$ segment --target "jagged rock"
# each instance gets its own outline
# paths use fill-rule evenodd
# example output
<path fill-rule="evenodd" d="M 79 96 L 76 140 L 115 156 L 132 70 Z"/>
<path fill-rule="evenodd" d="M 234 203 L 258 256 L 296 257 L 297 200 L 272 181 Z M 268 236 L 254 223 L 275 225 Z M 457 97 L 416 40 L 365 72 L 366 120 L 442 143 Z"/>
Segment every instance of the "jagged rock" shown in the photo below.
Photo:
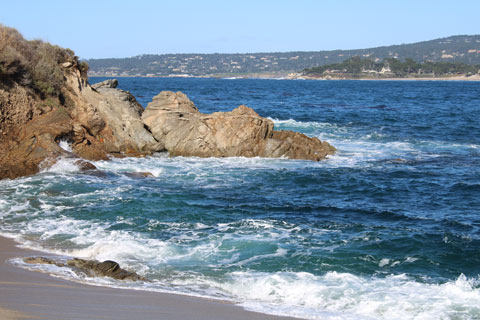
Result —
<path fill-rule="evenodd" d="M 136 281 L 140 280 L 145 281 L 147 279 L 133 272 L 130 272 L 126 270 L 121 268 L 117 262 L 108 260 L 103 262 L 99 262 L 95 260 L 87 260 L 75 258 L 67 261 L 66 265 L 72 267 L 76 268 L 86 273 L 91 276 L 98 277 L 109 277 L 120 280 L 127 280 Z"/>
<path fill-rule="evenodd" d="M 243 105 L 230 112 L 217 112 L 210 114 L 201 114 L 193 103 L 181 92 L 176 93 L 165 91 L 154 97 L 142 114 L 142 119 L 157 141 L 163 144 L 165 149 L 173 156 L 226 157 L 236 156 L 253 157 L 257 156 L 266 157 L 283 157 L 295 159 L 318 160 L 325 158 L 329 154 L 333 154 L 335 149 L 327 143 L 315 138 L 310 138 L 302 134 L 289 131 L 273 131 L 274 125 L 271 120 L 260 117 L 254 110 Z"/>
<path fill-rule="evenodd" d="M 75 107 L 70 110 L 73 126 L 73 140 L 72 149 L 76 155 L 89 160 L 107 160 L 110 154 L 118 157 L 129 156 L 142 156 L 149 155 L 162 148 L 144 126 L 141 120 L 143 109 L 129 92 L 112 88 L 116 86 L 117 80 L 106 80 L 94 90 L 88 83 L 81 78 L 79 71 L 72 69 L 66 77 L 66 87 L 65 94 Z"/>
<path fill-rule="evenodd" d="M 75 165 L 79 167 L 81 171 L 96 170 L 97 170 L 97 167 L 93 164 L 90 162 L 83 160 L 78 160 L 74 162 Z"/>
<path fill-rule="evenodd" d="M 324 159 L 327 155 L 331 155 L 335 153 L 335 148 L 325 141 L 321 141 L 315 137 L 311 138 L 301 133 L 297 132 L 280 130 L 281 131 L 273 131 L 273 135 L 266 142 L 265 147 L 260 154 L 261 157 L 285 157 L 291 159 L 302 159 L 318 161 Z"/>
<path fill-rule="evenodd" d="M 66 75 L 66 83 L 63 93 L 69 102 L 69 106 L 68 111 L 73 127 L 70 133 L 73 141 L 72 145 L 73 153 L 78 156 L 90 160 L 108 160 L 108 154 L 104 149 L 102 136 L 106 130 L 106 122 L 102 117 L 98 109 L 98 104 L 102 96 L 93 90 L 77 68 L 71 68 Z"/>
<path fill-rule="evenodd" d="M 94 84 L 91 85 L 93 89 L 98 90 L 96 89 L 103 88 L 117 88 L 118 84 L 118 80 L 116 79 L 110 79 Z"/>
<path fill-rule="evenodd" d="M 120 156 L 130 155 L 135 156 L 147 155 L 162 148 L 144 126 L 141 120 L 141 113 L 143 109 L 129 93 L 111 88 L 100 88 L 101 93 L 92 89 L 77 67 L 64 69 L 65 84 L 62 90 L 63 102 L 50 98 L 45 100 L 26 87 L 15 83 L 10 87 L 0 86 L 0 152 L 0 178 L 13 178 L 36 173 L 40 170 L 39 163 L 51 164 L 55 162 L 43 160 L 63 156 L 76 156 L 90 160 L 107 160 L 109 154 Z M 60 148 L 57 143 L 61 138 L 66 136 L 71 140 L 73 155 Z"/>
<path fill-rule="evenodd" d="M 273 122 L 267 119 L 262 118 L 251 109 L 245 106 L 241 106 L 231 112 L 219 112 L 209 115 L 201 114 L 191 101 L 183 93 L 163 92 L 154 98 L 144 111 L 142 119 L 152 133 L 156 140 L 164 144 L 165 149 L 173 156 L 227 157 L 232 156 L 255 156 L 259 154 L 265 138 L 272 134 Z"/>
<path fill-rule="evenodd" d="M 37 173 L 40 169 L 40 164 L 47 159 L 54 159 L 63 156 L 69 157 L 70 153 L 60 148 L 56 141 L 57 138 L 66 134 L 72 130 L 71 119 L 67 114 L 59 110 L 55 110 L 44 115 L 39 116 L 23 125 L 10 132 L 9 139 L 2 141 L 0 151 L 0 178 L 15 178 L 21 176 Z M 51 164 L 55 164 L 52 160 Z"/>
<path fill-rule="evenodd" d="M 260 116 L 250 108 L 241 106 L 230 112 L 219 112 L 203 115 L 183 93 L 161 92 L 144 110 L 130 93 L 116 88 L 118 81 L 112 79 L 93 86 L 88 84 L 84 68 L 80 68 L 78 61 L 68 62 L 58 65 L 63 75 L 63 83 L 56 95 L 46 96 L 32 90 L 26 83 L 12 79 L 3 79 L 0 85 L 0 179 L 18 177 L 37 173 L 41 170 L 40 165 L 53 165 L 57 157 L 77 157 L 89 160 L 107 160 L 111 156 L 146 156 L 158 151 L 167 151 L 173 156 L 227 157 L 238 156 L 284 157 L 299 159 L 319 160 L 336 150 L 325 142 L 296 133 L 284 131 L 278 132 L 273 130 L 273 122 Z M 71 141 L 71 153 L 59 147 L 57 142 L 66 137 Z"/>
<path fill-rule="evenodd" d="M 101 94 L 103 99 L 98 102 L 97 107 L 100 114 L 106 125 L 105 131 L 109 134 L 103 134 L 104 142 L 103 140 L 104 150 L 109 153 L 123 153 L 127 155 L 137 156 L 147 154 L 163 149 L 163 145 L 159 144 L 149 131 L 145 128 L 141 119 L 141 115 L 144 109 L 129 92 L 117 89 L 101 87 L 97 91 Z"/>
<path fill-rule="evenodd" d="M 25 263 L 34 264 L 50 264 L 62 267 L 70 267 L 76 272 L 81 272 L 86 274 L 91 277 L 108 277 L 120 280 L 143 281 L 149 281 L 146 278 L 141 276 L 134 272 L 130 272 L 120 267 L 120 266 L 117 262 L 109 260 L 102 262 L 94 260 L 88 260 L 76 258 L 67 260 L 66 263 L 45 257 L 28 257 L 23 259 Z"/>

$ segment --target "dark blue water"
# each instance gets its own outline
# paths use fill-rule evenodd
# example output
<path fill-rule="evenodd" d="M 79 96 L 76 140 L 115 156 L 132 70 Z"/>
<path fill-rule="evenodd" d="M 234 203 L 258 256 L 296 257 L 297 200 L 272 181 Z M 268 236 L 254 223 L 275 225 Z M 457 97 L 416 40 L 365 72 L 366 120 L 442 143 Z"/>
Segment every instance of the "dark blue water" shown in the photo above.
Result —
<path fill-rule="evenodd" d="M 119 159 L 95 164 L 107 172 L 108 178 L 81 175 L 67 159 L 50 170 L 33 177 L 2 182 L 0 209 L 1 232 L 31 246 L 53 252 L 100 259 L 115 259 L 156 281 L 150 288 L 232 300 L 251 310 L 310 318 L 393 319 L 471 319 L 480 317 L 480 82 L 246 80 L 157 78 L 121 78 L 119 88 L 132 92 L 144 107 L 161 90 L 182 91 L 205 113 L 231 110 L 242 103 L 254 108 L 260 115 L 273 119 L 276 128 L 294 130 L 329 141 L 339 150 L 337 154 L 319 163 L 278 159 L 220 159 L 170 158 L 164 155 L 143 159 Z M 155 179 L 132 179 L 121 174 L 128 171 L 151 171 Z"/>

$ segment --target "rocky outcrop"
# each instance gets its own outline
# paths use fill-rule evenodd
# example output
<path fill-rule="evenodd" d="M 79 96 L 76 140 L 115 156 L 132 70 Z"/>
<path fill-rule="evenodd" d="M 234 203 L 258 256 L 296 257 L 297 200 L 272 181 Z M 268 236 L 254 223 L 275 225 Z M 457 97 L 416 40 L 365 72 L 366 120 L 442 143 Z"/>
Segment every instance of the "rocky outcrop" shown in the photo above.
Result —
<path fill-rule="evenodd" d="M 87 83 L 77 82 L 78 76 L 74 75 L 68 78 L 67 84 L 71 89 L 67 93 L 77 106 L 71 111 L 73 123 L 72 147 L 74 152 L 84 158 L 92 160 L 105 159 L 110 155 L 117 156 L 142 156 L 149 155 L 161 149 L 161 147 L 142 123 L 141 116 L 143 109 L 129 92 L 116 89 L 116 80 L 108 80 L 100 84 L 95 90 Z"/>
<path fill-rule="evenodd" d="M 118 81 L 113 79 L 91 86 L 86 77 L 87 65 L 79 61 L 72 51 L 37 41 L 27 42 L 16 31 L 0 26 L 2 30 L 12 35 L 9 41 L 1 42 L 0 50 L 0 178 L 14 178 L 39 172 L 43 168 L 54 164 L 59 157 L 76 157 L 88 160 L 105 160 L 111 157 L 144 156 L 160 151 L 167 151 L 173 156 L 228 157 L 234 156 L 253 157 L 282 157 L 296 159 L 319 160 L 336 150 L 327 143 L 291 131 L 275 131 L 273 122 L 260 116 L 252 109 L 242 105 L 230 112 L 201 113 L 183 93 L 162 92 L 144 109 L 129 92 L 117 89 Z M 82 170 L 94 171 L 94 166 L 87 162 L 78 164 Z M 60 148 L 59 141 L 68 141 L 72 152 Z"/>
<path fill-rule="evenodd" d="M 78 69 L 70 66 L 65 72 L 66 86 L 62 89 L 63 103 L 42 100 L 33 93 L 19 86 L 9 91 L 0 91 L 0 101 L 2 105 L 2 125 L 0 135 L 0 178 L 12 178 L 36 173 L 43 167 L 54 164 L 57 157 L 78 157 L 90 160 L 106 159 L 110 156 L 146 156 L 158 151 L 168 151 L 171 156 L 226 157 L 238 156 L 249 157 L 282 157 L 294 159 L 321 160 L 336 150 L 327 143 L 292 131 L 275 131 L 273 121 L 259 116 L 253 109 L 242 105 L 230 112 L 218 112 L 210 114 L 202 114 L 184 93 L 160 92 L 144 110 L 130 93 L 116 88 L 116 81 L 107 81 L 93 89 L 82 76 Z M 72 146 L 72 154 L 58 146 L 59 140 L 67 140 Z"/>
<path fill-rule="evenodd" d="M 55 159 L 61 156 L 68 157 L 79 157 L 90 160 L 108 159 L 109 155 L 120 156 L 140 156 L 149 155 L 163 148 L 142 124 L 141 115 L 143 109 L 130 93 L 113 88 L 115 82 L 111 81 L 95 90 L 89 85 L 78 69 L 71 66 L 65 70 L 65 85 L 62 89 L 62 101 L 51 98 L 44 99 L 28 88 L 15 84 L 8 88 L 0 86 L 0 178 L 12 178 L 37 173 L 41 168 L 55 163 Z M 58 146 L 59 140 L 66 140 L 71 143 L 73 154 L 64 150 Z"/>
<path fill-rule="evenodd" d="M 54 159 L 63 156 L 69 156 L 68 152 L 62 149 L 55 140 L 60 137 L 66 134 L 72 130 L 71 120 L 68 114 L 59 110 L 55 110 L 43 115 L 38 116 L 24 125 L 9 131 L 9 133 L 0 144 L 0 178 L 15 178 L 21 176 L 37 173 L 40 169 L 40 163 L 47 165 L 46 160 L 51 159 L 49 164 L 55 164 Z"/>
<path fill-rule="evenodd" d="M 218 112 L 210 114 L 201 114 L 193 103 L 181 92 L 176 93 L 165 91 L 154 97 L 142 114 L 143 121 L 158 142 L 173 156 L 226 157 L 240 156 L 247 157 L 280 157 L 319 161 L 336 150 L 327 143 L 315 138 L 311 138 L 299 133 L 288 131 L 274 131 L 274 125 L 271 120 L 260 117 L 254 110 L 243 105 L 230 112 Z"/>
<path fill-rule="evenodd" d="M 144 109 L 129 92 L 105 86 L 97 87 L 97 91 L 102 95 L 102 99 L 97 103 L 97 108 L 106 125 L 106 129 L 112 134 L 104 134 L 104 150 L 108 153 L 124 154 L 132 156 L 139 156 L 151 153 L 162 149 L 162 147 L 152 135 L 144 126 L 141 116 Z"/>
<path fill-rule="evenodd" d="M 91 85 L 93 89 L 98 90 L 96 89 L 105 88 L 117 88 L 118 84 L 118 80 L 116 79 L 107 79 L 107 80 L 94 84 Z"/>
<path fill-rule="evenodd" d="M 58 266 L 71 268 L 76 273 L 82 273 L 89 277 L 108 277 L 119 280 L 142 281 L 148 281 L 148 279 L 137 274 L 137 273 L 128 271 L 120 267 L 120 266 L 117 262 L 109 260 L 101 262 L 94 260 L 88 260 L 75 258 L 67 260 L 66 262 L 59 261 L 44 257 L 30 257 L 24 258 L 24 262 L 31 264 L 50 264 Z"/>
<path fill-rule="evenodd" d="M 117 89 L 118 81 L 113 79 L 90 86 L 87 80 L 88 65 L 78 60 L 73 51 L 39 41 L 27 41 L 15 30 L 0 25 L 2 36 L 6 41 L 0 42 L 0 178 L 14 178 L 39 172 L 43 168 L 53 165 L 59 157 L 80 158 L 87 160 L 105 160 L 113 156 L 146 156 L 158 151 L 167 151 L 173 156 L 228 157 L 234 156 L 253 157 L 283 157 L 297 159 L 319 160 L 336 150 L 327 143 L 301 134 L 288 131 L 274 131 L 273 122 L 260 116 L 250 108 L 241 106 L 230 112 L 200 113 L 193 103 L 182 93 L 162 92 L 154 98 L 145 111 L 129 92 Z M 84 161 L 77 164 L 80 169 L 95 175 L 95 165 Z M 59 145 L 60 141 L 68 141 L 72 151 L 62 149 Z"/>

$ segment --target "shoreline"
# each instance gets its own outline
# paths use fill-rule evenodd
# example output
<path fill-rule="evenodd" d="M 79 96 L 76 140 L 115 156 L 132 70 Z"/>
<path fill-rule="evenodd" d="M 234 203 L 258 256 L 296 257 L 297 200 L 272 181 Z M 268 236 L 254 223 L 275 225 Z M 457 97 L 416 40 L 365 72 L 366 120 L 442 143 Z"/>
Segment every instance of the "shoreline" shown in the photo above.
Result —
<path fill-rule="evenodd" d="M 473 75 L 468 77 L 464 75 L 448 77 L 412 77 L 400 78 L 396 77 L 386 78 L 330 78 L 322 77 L 300 76 L 291 77 L 287 76 L 278 76 L 264 75 L 258 74 L 260 75 L 234 75 L 228 76 L 202 75 L 194 76 L 190 75 L 186 76 L 182 75 L 170 76 L 143 76 L 99 75 L 89 75 L 88 78 L 150 78 L 157 79 L 172 78 L 177 79 L 181 78 L 186 79 L 192 79 L 196 78 L 201 79 L 220 79 L 231 80 L 246 79 L 269 80 L 309 80 L 332 81 L 410 81 L 462 81 L 473 82 L 480 81 L 480 75 Z"/>
<path fill-rule="evenodd" d="M 9 259 L 17 257 L 52 255 L 33 250 L 20 248 L 14 240 L 0 236 L 0 318 L 10 320 L 25 319 L 133 319 L 138 316 L 142 319 L 156 319 L 189 320 L 225 319 L 280 320 L 293 320 L 298 318 L 276 316 L 248 311 L 228 301 L 212 300 L 184 295 L 128 289 L 120 289 L 79 283 L 54 277 L 49 274 L 27 270 L 8 263 Z"/>
<path fill-rule="evenodd" d="M 309 76 L 295 78 L 301 80 L 316 80 L 329 81 L 327 80 L 336 81 L 340 81 L 344 80 L 353 81 L 357 80 L 360 81 L 460 81 L 473 82 L 480 81 L 480 76 L 475 75 L 466 77 L 468 76 L 460 75 L 462 76 L 442 77 L 409 77 L 401 78 L 397 77 L 385 78 L 371 78 L 367 77 L 363 78 L 335 78 L 313 77 L 307 77 Z"/>

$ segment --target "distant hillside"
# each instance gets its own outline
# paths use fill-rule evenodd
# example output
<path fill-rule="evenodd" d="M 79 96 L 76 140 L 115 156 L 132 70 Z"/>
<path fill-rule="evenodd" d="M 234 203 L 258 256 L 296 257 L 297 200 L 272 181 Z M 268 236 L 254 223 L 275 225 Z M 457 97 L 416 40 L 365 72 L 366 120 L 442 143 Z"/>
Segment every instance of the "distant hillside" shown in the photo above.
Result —
<path fill-rule="evenodd" d="M 447 61 L 433 62 L 428 61 L 420 63 L 408 58 L 404 61 L 394 58 L 387 58 L 383 61 L 377 62 L 369 58 L 363 58 L 356 56 L 339 63 L 331 64 L 305 69 L 300 76 L 311 78 L 338 79 L 376 79 L 399 78 L 424 78 L 453 77 L 461 75 L 477 79 L 480 72 L 480 64 L 476 65 L 472 65 L 459 62 L 445 62 Z"/>
<path fill-rule="evenodd" d="M 284 73 L 295 72 L 305 69 L 344 61 L 355 56 L 365 57 L 377 62 L 389 58 L 396 58 L 402 61 L 409 58 L 419 62 L 459 62 L 467 64 L 480 64 L 480 35 L 460 35 L 410 44 L 393 45 L 366 49 L 307 52 L 234 54 L 184 54 L 142 55 L 129 58 L 107 59 L 93 59 L 87 60 L 90 67 L 89 76 L 153 76 L 186 75 L 200 76 L 211 75 L 236 75 L 258 73 Z"/>

